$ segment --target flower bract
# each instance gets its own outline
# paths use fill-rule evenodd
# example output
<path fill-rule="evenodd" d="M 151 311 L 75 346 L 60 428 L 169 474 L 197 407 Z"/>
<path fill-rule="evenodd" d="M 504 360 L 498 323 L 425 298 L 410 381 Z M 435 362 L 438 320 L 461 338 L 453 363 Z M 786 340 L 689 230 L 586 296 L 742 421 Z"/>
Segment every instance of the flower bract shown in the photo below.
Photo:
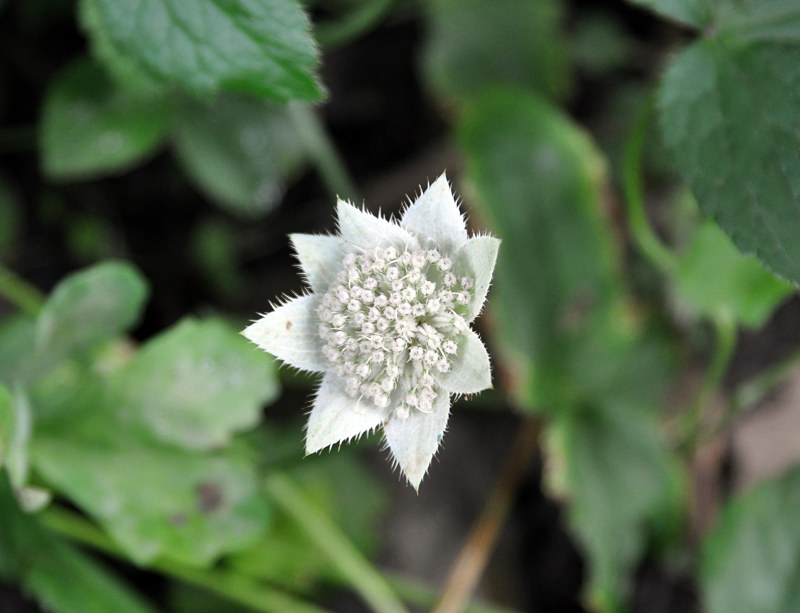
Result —
<path fill-rule="evenodd" d="M 444 174 L 405 209 L 399 221 L 383 219 L 341 200 L 337 204 L 339 234 L 333 236 L 296 234 L 290 237 L 312 292 L 284 302 L 245 329 L 243 334 L 266 351 L 297 368 L 324 374 L 313 404 L 306 432 L 306 453 L 312 453 L 382 427 L 388 449 L 410 483 L 417 489 L 438 447 L 446 429 L 453 395 L 473 394 L 491 386 L 490 360 L 482 342 L 470 326 L 484 304 L 496 259 L 499 240 L 490 236 L 468 236 L 466 225 Z"/>

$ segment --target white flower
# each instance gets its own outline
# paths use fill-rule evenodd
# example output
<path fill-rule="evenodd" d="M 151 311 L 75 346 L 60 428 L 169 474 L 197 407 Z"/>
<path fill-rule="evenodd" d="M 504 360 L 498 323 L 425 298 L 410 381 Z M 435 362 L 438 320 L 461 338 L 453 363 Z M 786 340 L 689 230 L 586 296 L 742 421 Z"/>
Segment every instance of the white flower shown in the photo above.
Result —
<path fill-rule="evenodd" d="M 491 387 L 490 359 L 480 338 L 468 326 L 480 312 L 489 287 L 500 240 L 490 236 L 468 236 L 465 224 L 444 174 L 404 211 L 399 223 L 374 216 L 340 200 L 337 205 L 339 236 L 291 235 L 293 245 L 313 293 L 291 299 L 249 326 L 242 334 L 265 350 L 298 369 L 325 373 L 308 421 L 305 452 L 312 453 L 383 426 L 387 446 L 411 485 L 417 489 L 445 432 L 452 394 L 472 394 Z"/>

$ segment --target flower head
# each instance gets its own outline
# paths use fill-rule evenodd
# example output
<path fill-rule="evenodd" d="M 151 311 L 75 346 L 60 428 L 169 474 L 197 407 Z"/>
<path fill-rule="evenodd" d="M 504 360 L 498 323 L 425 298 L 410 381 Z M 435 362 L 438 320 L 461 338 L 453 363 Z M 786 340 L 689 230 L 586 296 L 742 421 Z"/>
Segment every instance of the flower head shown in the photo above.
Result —
<path fill-rule="evenodd" d="M 444 174 L 405 209 L 399 222 L 379 218 L 340 200 L 337 205 L 339 236 L 292 235 L 292 242 L 313 293 L 291 299 L 249 326 L 242 334 L 262 348 L 296 368 L 325 373 L 308 421 L 306 450 L 309 454 L 382 427 L 389 450 L 411 484 L 417 489 L 445 432 L 452 394 L 473 394 L 491 386 L 489 357 L 478 335 L 468 327 L 482 309 L 494 267 L 499 240 L 490 236 L 468 236 L 465 224 Z"/>

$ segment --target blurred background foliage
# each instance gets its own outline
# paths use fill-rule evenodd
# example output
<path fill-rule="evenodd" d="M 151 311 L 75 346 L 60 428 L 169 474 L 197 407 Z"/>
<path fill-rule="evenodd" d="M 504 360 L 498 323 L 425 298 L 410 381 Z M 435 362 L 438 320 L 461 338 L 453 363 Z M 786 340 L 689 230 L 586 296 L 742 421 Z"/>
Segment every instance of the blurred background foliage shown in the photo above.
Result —
<path fill-rule="evenodd" d="M 800 608 L 797 443 L 771 429 L 765 400 L 771 398 L 800 435 L 798 408 L 782 395 L 798 369 L 798 327 L 800 147 L 800 3 L 796 0 L 535 0 L 140 0 L 0 0 L 0 495 L 0 610 L 66 613 L 404 611 L 630 611 L 789 612 Z M 490 302 L 478 325 L 494 357 L 495 390 L 455 406 L 445 447 L 417 498 L 376 462 L 374 443 L 303 459 L 302 416 L 316 381 L 277 367 L 235 333 L 276 295 L 302 290 L 285 234 L 333 231 L 332 204 L 337 194 L 390 214 L 446 168 L 476 231 L 488 230 L 503 240 Z M 754 422 L 769 466 L 761 469 L 742 441 Z M 761 484 L 742 486 L 737 476 L 754 472 Z M 455 560 L 478 559 L 475 573 L 466 572 Z"/>

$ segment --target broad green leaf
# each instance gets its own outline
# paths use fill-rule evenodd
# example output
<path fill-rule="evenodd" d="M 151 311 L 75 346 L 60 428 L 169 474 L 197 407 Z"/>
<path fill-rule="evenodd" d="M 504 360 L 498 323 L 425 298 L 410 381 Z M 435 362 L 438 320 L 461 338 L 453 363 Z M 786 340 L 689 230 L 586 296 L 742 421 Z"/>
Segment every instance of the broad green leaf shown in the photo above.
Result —
<path fill-rule="evenodd" d="M 800 283 L 800 209 L 797 205 L 800 188 L 800 115 L 797 111 L 797 93 L 800 89 L 800 47 L 766 42 L 746 45 L 730 36 L 697 41 L 680 54 L 666 74 L 660 92 L 661 123 L 665 141 L 674 154 L 680 171 L 689 183 L 702 210 L 717 221 L 742 252 L 756 255 L 776 274 L 795 283 Z"/>
<path fill-rule="evenodd" d="M 230 326 L 218 320 L 199 321 L 188 319 L 153 339 L 143 346 L 131 363 L 112 379 L 108 400 L 122 423 L 143 424 L 157 439 L 191 449 L 204 449 L 223 446 L 228 443 L 233 433 L 256 425 L 265 404 L 275 399 L 279 390 L 274 366 L 265 362 L 251 345 Z"/>
<path fill-rule="evenodd" d="M 603 610 L 619 611 L 630 594 L 631 574 L 644 552 L 647 534 L 647 524 L 664 515 L 670 492 L 670 466 L 667 454 L 658 438 L 654 415 L 645 407 L 627 407 L 623 405 L 609 405 L 605 407 L 587 407 L 559 416 L 548 433 L 548 455 L 562 473 L 548 478 L 560 481 L 558 486 L 566 495 L 569 502 L 570 522 L 590 560 L 590 588 L 592 600 Z"/>
<path fill-rule="evenodd" d="M 36 324 L 37 348 L 40 352 L 58 356 L 66 355 L 84 350 L 97 343 L 108 340 L 130 328 L 139 317 L 148 293 L 146 282 L 139 272 L 129 264 L 122 262 L 108 261 L 76 273 L 63 280 L 54 290 L 40 313 Z"/>
<path fill-rule="evenodd" d="M 467 107 L 459 136 L 466 154 L 468 174 L 477 192 L 476 202 L 495 233 L 503 241 L 498 258 L 493 297 L 500 337 L 507 355 L 513 387 L 524 407 L 554 409 L 573 401 L 575 382 L 569 379 L 569 362 L 575 345 L 583 342 L 591 328 L 607 325 L 610 311 L 617 312 L 621 290 L 612 250 L 611 236 L 605 225 L 601 208 L 605 168 L 603 161 L 584 132 L 548 103 L 523 91 L 505 90 L 486 94 Z"/>
<path fill-rule="evenodd" d="M 427 11 L 428 36 L 422 59 L 424 72 L 432 89 L 445 98 L 465 98 L 478 94 L 489 86 L 500 84 L 526 86 L 550 98 L 563 99 L 568 93 L 571 83 L 566 34 L 562 25 L 563 11 L 560 0 L 492 0 L 433 0 L 424 4 Z"/>
<path fill-rule="evenodd" d="M 8 317 L 0 322 L 0 381 L 7 384 L 30 381 L 53 363 L 48 357 L 37 354 L 36 349 L 36 324 L 34 319 L 26 314 L 19 313 Z"/>
<path fill-rule="evenodd" d="M 53 82 L 44 102 L 40 130 L 43 170 L 50 177 L 56 179 L 81 179 L 109 173 L 122 172 L 140 162 L 156 150 L 165 136 L 169 114 L 166 102 L 162 99 L 136 97 L 116 88 L 101 69 L 83 58 L 67 66 Z"/>
<path fill-rule="evenodd" d="M 78 17 L 82 28 L 90 38 L 92 55 L 108 72 L 115 81 L 117 85 L 131 95 L 142 97 L 149 97 L 160 94 L 167 89 L 158 81 L 151 77 L 140 68 L 133 59 L 123 54 L 115 47 L 98 10 L 97 2 L 93 0 L 79 0 L 78 9 Z"/>
<path fill-rule="evenodd" d="M 0 577 L 3 581 L 20 583 L 25 591 L 31 594 L 47 612 L 57 613 L 156 613 L 151 607 L 120 580 L 91 558 L 47 531 L 31 516 L 25 514 L 18 508 L 10 486 L 0 474 L 0 514 L 4 520 L 0 524 Z"/>
<path fill-rule="evenodd" d="M 9 453 L 10 443 L 13 436 L 15 425 L 15 419 L 12 396 L 6 387 L 0 384 L 0 469 L 6 464 Z"/>
<path fill-rule="evenodd" d="M 175 154 L 188 175 L 208 196 L 233 213 L 247 217 L 257 217 L 269 211 L 280 201 L 288 180 L 298 169 L 304 158 L 304 151 L 286 107 L 246 97 L 229 95 L 219 97 L 207 104 L 187 101 L 175 125 L 174 136 Z"/>
<path fill-rule="evenodd" d="M 718 525 L 706 539 L 700 576 L 703 598 L 708 613 L 767 613 L 796 611 L 800 601 L 800 584 L 797 579 L 800 568 L 800 521 L 796 510 L 800 507 L 800 468 L 795 468 L 781 478 L 761 485 L 728 505 Z"/>
<path fill-rule="evenodd" d="M 136 2 L 119 2 L 115 0 L 90 0 L 95 17 L 87 22 L 91 36 L 104 37 L 124 56 L 149 75 L 163 82 L 177 85 L 196 95 L 209 96 L 221 90 L 246 92 L 280 101 L 295 99 L 315 100 L 322 98 L 322 92 L 313 72 L 318 60 L 318 53 L 309 30 L 309 22 L 297 0 L 200 0 L 188 3 L 177 0 L 140 0 Z"/>
<path fill-rule="evenodd" d="M 251 462 L 229 455 L 191 452 L 149 441 L 138 433 L 102 416 L 109 407 L 95 406 L 97 416 L 91 416 L 79 424 L 72 423 L 42 430 L 32 442 L 32 460 L 37 470 L 48 482 L 98 520 L 132 559 L 143 565 L 163 555 L 189 565 L 207 565 L 223 553 L 245 547 L 258 538 L 265 528 L 268 510 L 258 491 L 257 478 Z M 68 436 L 64 436 L 64 428 L 72 428 Z"/>
<path fill-rule="evenodd" d="M 757 260 L 738 251 L 727 236 L 713 222 L 705 222 L 698 227 L 687 248 L 680 258 L 674 279 L 680 298 L 699 314 L 713 316 L 721 313 L 731 315 L 736 322 L 749 327 L 759 327 L 763 325 L 780 302 L 788 296 L 794 289 L 791 285 L 778 279 Z"/>

